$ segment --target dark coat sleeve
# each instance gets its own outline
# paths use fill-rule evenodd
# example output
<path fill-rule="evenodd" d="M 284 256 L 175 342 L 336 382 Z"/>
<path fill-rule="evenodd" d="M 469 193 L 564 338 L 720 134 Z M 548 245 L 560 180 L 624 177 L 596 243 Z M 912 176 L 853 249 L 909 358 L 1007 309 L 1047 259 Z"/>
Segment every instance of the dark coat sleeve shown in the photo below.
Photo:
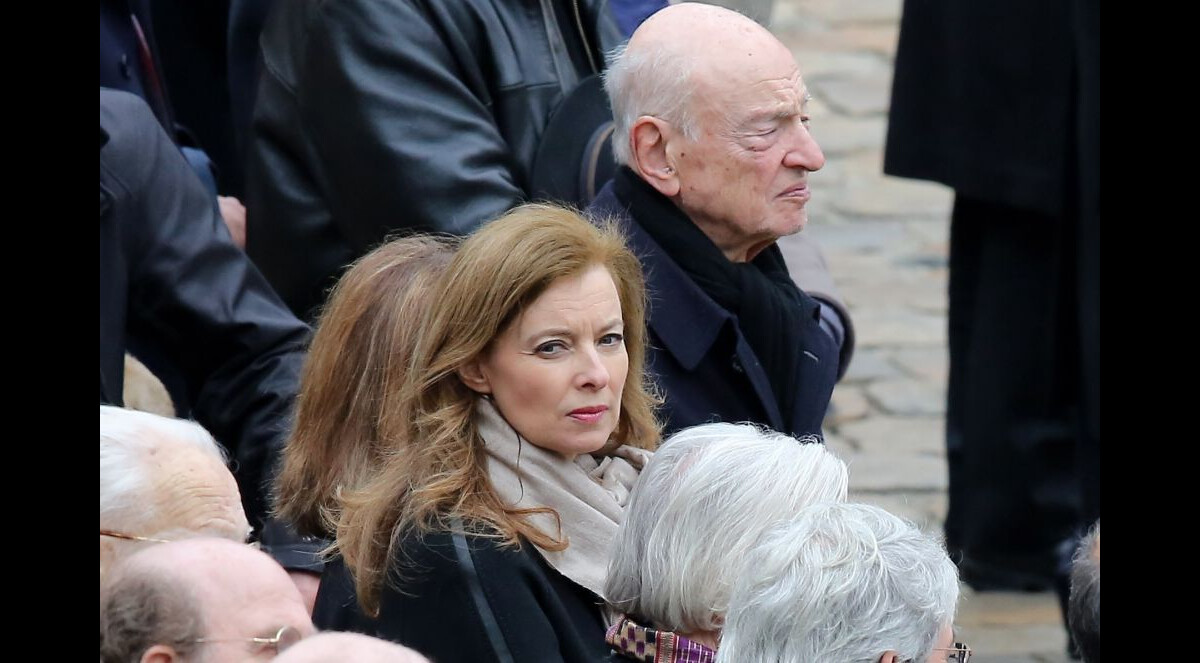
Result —
<path fill-rule="evenodd" d="M 599 610 L 599 599 L 562 577 L 542 563 L 528 544 L 519 549 L 498 546 L 489 538 L 437 533 L 428 535 L 420 545 L 405 546 L 415 570 L 399 590 L 388 587 L 382 595 L 377 630 L 378 637 L 393 640 L 415 649 L 437 663 L 500 661 L 576 662 L 605 660 L 608 652 Z"/>
<path fill-rule="evenodd" d="M 388 231 L 401 226 L 465 234 L 519 202 L 523 195 L 514 153 L 500 133 L 493 113 L 498 111 L 488 89 L 522 81 L 489 80 L 484 72 L 498 64 L 486 61 L 483 35 L 469 31 L 470 21 L 445 19 L 438 14 L 452 10 L 436 2 L 352 0 L 323 4 L 312 19 L 297 94 L 303 122 L 322 161 L 331 213 L 357 256 L 379 241 Z M 475 22 L 481 29 L 496 21 L 481 16 Z"/>
<path fill-rule="evenodd" d="M 154 346 L 174 363 L 186 385 L 196 420 L 230 451 L 248 517 L 259 528 L 266 513 L 266 480 L 285 432 L 286 420 L 296 391 L 309 329 L 285 307 L 247 257 L 233 243 L 208 192 L 141 100 L 127 93 L 100 90 L 101 129 L 110 137 L 101 151 L 101 325 L 102 391 L 105 355 L 121 356 L 126 338 L 136 337 Z M 109 397 L 119 399 L 120 381 L 110 376 Z M 105 329 L 119 328 L 123 321 L 125 333 L 104 334 Z M 124 293 L 106 293 L 105 289 L 123 285 Z M 105 214 L 105 188 L 110 198 Z"/>

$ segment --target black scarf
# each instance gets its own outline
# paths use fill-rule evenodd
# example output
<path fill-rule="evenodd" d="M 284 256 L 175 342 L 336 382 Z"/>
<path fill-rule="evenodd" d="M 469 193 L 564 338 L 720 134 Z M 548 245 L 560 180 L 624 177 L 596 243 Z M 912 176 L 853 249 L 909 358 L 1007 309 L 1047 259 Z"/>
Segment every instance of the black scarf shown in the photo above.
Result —
<path fill-rule="evenodd" d="M 799 370 L 803 350 L 798 338 L 803 325 L 812 323 L 805 314 L 820 315 L 816 304 L 796 286 L 788 271 L 780 249 L 774 242 L 748 263 L 731 262 L 710 239 L 672 202 L 626 167 L 622 167 L 615 176 L 614 192 L 619 200 L 628 205 L 635 220 L 708 296 L 723 308 L 737 317 L 738 326 L 766 372 L 781 414 L 784 427 L 790 427 L 797 397 Z"/>

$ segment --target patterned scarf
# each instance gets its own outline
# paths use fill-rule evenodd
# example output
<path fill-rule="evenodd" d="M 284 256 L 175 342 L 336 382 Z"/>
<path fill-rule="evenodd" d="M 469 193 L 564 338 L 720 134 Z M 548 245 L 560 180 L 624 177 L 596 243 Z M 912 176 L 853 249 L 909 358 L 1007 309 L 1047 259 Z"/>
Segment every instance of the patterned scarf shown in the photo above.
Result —
<path fill-rule="evenodd" d="M 716 651 L 671 632 L 656 630 L 638 625 L 623 614 L 606 632 L 606 642 L 620 654 L 628 658 L 645 663 L 713 663 Z"/>

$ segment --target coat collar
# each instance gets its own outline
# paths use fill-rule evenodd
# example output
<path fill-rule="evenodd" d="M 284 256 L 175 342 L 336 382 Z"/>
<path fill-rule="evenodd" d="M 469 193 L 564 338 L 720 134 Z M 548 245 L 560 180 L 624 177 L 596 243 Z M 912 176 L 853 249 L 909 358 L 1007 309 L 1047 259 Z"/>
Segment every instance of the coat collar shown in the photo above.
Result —
<path fill-rule="evenodd" d="M 725 326 L 736 323 L 734 316 L 717 304 L 684 273 L 646 231 L 637 224 L 630 213 L 628 203 L 617 198 L 611 180 L 597 195 L 591 206 L 592 210 L 617 219 L 631 249 L 641 261 L 645 275 L 650 308 L 654 313 L 648 316 L 650 327 L 668 352 L 687 370 L 695 370 L 716 342 Z"/>

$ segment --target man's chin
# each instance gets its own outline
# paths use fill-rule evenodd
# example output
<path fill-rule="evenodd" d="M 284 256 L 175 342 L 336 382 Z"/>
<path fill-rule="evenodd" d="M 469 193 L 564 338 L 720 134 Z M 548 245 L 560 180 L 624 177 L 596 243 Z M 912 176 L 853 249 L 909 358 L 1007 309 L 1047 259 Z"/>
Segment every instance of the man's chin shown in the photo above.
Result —
<path fill-rule="evenodd" d="M 802 213 L 796 217 L 788 220 L 787 224 L 781 224 L 781 227 L 785 230 L 778 236 L 782 237 L 796 234 L 804 230 L 807 224 L 807 214 L 802 212 Z"/>

